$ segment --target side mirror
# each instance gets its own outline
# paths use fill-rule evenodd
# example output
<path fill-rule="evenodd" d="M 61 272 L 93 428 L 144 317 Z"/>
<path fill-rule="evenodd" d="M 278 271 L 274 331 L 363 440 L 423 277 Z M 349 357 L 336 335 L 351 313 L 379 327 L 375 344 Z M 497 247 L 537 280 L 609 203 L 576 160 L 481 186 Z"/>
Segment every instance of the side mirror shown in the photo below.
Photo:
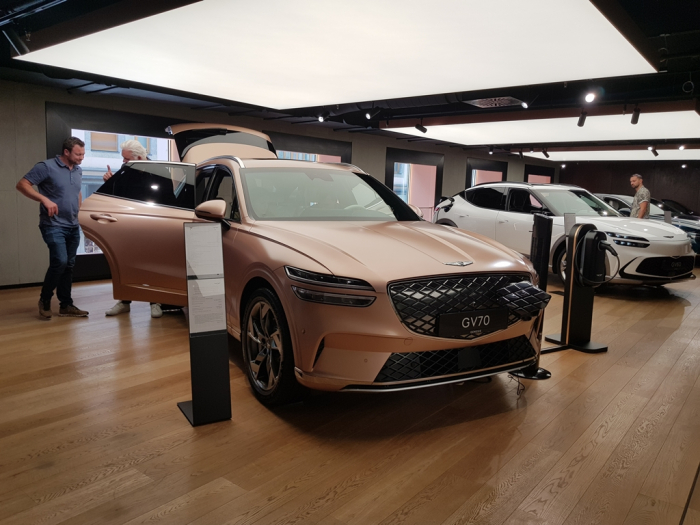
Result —
<path fill-rule="evenodd" d="M 201 219 L 216 221 L 220 221 L 226 219 L 225 215 L 226 211 L 226 202 L 222 200 L 217 199 L 204 202 L 197 206 L 194 211 L 196 216 Z"/>
<path fill-rule="evenodd" d="M 631 209 L 629 208 L 620 208 L 618 211 L 620 214 L 626 217 L 629 217 L 631 212 Z"/>
<path fill-rule="evenodd" d="M 421 209 L 416 206 L 412 204 L 408 204 L 408 205 L 422 220 L 423 216 L 423 213 Z"/>

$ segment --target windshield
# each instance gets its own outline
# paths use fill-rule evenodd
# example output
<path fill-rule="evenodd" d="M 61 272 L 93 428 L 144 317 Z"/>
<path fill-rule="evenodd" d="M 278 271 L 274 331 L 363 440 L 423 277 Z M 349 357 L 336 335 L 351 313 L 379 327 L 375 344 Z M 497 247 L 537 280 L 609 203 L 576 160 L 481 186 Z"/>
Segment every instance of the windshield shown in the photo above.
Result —
<path fill-rule="evenodd" d="M 664 216 L 664 210 L 655 204 L 650 203 L 650 215 L 653 216 L 658 216 L 656 215 Z M 627 208 L 631 208 L 633 202 L 633 198 L 628 196 L 619 196 L 618 198 L 623 201 Z"/>
<path fill-rule="evenodd" d="M 676 201 L 670 200 L 664 200 L 663 202 L 666 207 L 672 211 L 677 213 L 684 214 L 692 215 L 694 212 Z"/>
<path fill-rule="evenodd" d="M 586 191 L 581 189 L 573 189 L 568 191 L 554 190 L 538 190 L 537 193 L 545 202 L 548 208 L 557 215 L 563 215 L 567 213 L 572 213 L 582 216 L 602 216 L 619 217 L 621 216 L 618 212 L 598 198 Z"/>
<path fill-rule="evenodd" d="M 250 168 L 241 170 L 241 175 L 247 211 L 255 220 L 334 221 L 375 221 L 420 220 L 418 216 L 397 196 L 381 183 L 370 176 L 329 169 L 313 168 Z"/>

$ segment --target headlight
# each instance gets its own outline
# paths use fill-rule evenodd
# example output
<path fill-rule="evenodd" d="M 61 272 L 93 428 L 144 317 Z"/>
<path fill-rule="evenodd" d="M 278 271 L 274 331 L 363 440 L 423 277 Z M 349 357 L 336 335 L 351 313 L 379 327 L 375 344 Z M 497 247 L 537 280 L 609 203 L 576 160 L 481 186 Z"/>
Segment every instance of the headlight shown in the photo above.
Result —
<path fill-rule="evenodd" d="M 293 280 L 322 286 L 374 291 L 374 288 L 366 281 L 359 279 L 335 276 L 335 275 L 317 273 L 288 266 L 285 266 L 285 270 L 288 277 Z"/>
<path fill-rule="evenodd" d="M 376 297 L 342 294 L 325 292 L 300 288 L 296 286 L 291 287 L 298 298 L 307 301 L 331 305 L 355 307 L 365 307 L 369 306 L 375 301 Z"/>
<path fill-rule="evenodd" d="M 644 238 L 622 234 L 610 232 L 604 232 L 608 237 L 612 238 L 613 242 L 618 245 L 625 246 L 641 248 L 645 248 L 650 245 L 650 241 Z"/>

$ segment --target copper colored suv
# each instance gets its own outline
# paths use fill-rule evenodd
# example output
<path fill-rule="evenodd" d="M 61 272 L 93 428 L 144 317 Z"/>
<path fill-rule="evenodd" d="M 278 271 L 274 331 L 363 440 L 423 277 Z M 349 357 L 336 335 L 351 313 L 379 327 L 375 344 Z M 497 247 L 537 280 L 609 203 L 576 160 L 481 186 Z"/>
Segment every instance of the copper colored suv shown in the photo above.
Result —
<path fill-rule="evenodd" d="M 223 230 L 228 333 L 241 341 L 248 379 L 258 400 L 271 405 L 294 399 L 301 386 L 328 391 L 392 391 L 455 382 L 523 368 L 538 361 L 540 349 L 538 334 L 546 302 L 525 310 L 516 299 L 534 289 L 535 274 L 531 265 L 511 250 L 483 236 L 423 221 L 414 210 L 384 185 L 355 166 L 278 160 L 267 135 L 240 128 L 206 124 L 173 126 L 172 131 L 183 162 L 129 162 L 81 205 L 80 222 L 86 235 L 102 248 L 111 268 L 115 298 L 187 305 L 183 222 L 213 220 L 231 225 Z"/>

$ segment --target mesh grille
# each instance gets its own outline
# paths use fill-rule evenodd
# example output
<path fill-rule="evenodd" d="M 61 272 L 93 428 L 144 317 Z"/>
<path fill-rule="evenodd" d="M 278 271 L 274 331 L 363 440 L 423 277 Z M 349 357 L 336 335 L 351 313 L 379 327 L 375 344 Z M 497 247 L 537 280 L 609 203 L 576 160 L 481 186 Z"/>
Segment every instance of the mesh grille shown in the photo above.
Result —
<path fill-rule="evenodd" d="M 439 315 L 495 308 L 499 307 L 498 290 L 512 283 L 528 280 L 530 276 L 518 275 L 486 275 L 476 276 L 472 275 L 461 277 L 445 277 L 415 281 L 394 283 L 388 286 L 389 295 L 402 322 L 410 331 L 420 334 L 437 337 L 437 320 Z M 508 318 L 508 327 L 520 319 L 511 312 Z M 479 336 L 475 334 L 453 337 L 469 341 Z"/>
<path fill-rule="evenodd" d="M 526 336 L 521 336 L 516 338 L 489 344 L 456 349 L 420 352 L 406 353 L 393 353 L 389 358 L 375 379 L 375 383 L 384 383 L 417 380 L 477 371 L 518 363 L 536 357 L 537 353 Z"/>
<path fill-rule="evenodd" d="M 694 269 L 695 257 L 691 255 L 677 258 L 667 257 L 653 257 L 644 259 L 637 268 L 636 273 L 666 277 L 674 277 L 688 273 Z"/>

